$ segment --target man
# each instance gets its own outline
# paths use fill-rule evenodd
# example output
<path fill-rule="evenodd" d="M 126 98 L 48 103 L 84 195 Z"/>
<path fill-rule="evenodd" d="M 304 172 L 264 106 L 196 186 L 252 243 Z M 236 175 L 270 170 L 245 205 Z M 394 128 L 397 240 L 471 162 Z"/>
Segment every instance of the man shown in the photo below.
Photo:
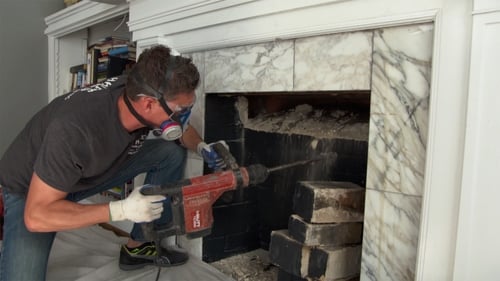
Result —
<path fill-rule="evenodd" d="M 33 117 L 7 150 L 0 161 L 0 182 L 3 194 L 5 215 L 3 249 L 0 262 L 0 280 L 44 280 L 50 249 L 57 231 L 75 229 L 109 221 L 130 220 L 135 222 L 130 239 L 120 250 L 120 268 L 127 270 L 139 268 L 152 263 L 156 245 L 144 240 L 139 223 L 156 220 L 159 225 L 170 222 L 169 200 L 162 196 L 143 196 L 138 187 L 125 199 L 104 204 L 79 204 L 80 200 L 126 182 L 141 173 L 147 173 L 144 184 L 163 184 L 181 179 L 187 148 L 199 152 L 211 168 L 218 169 L 221 163 L 219 157 L 188 123 L 190 111 L 195 101 L 195 89 L 199 82 L 199 72 L 190 59 L 171 55 L 169 47 L 157 46 L 144 51 L 128 76 L 111 78 L 100 84 L 93 85 L 56 98 Z M 168 266 L 186 263 L 188 256 L 184 253 L 167 249 L 163 258 Z M 159 132 L 162 138 L 146 138 L 151 128 Z"/>

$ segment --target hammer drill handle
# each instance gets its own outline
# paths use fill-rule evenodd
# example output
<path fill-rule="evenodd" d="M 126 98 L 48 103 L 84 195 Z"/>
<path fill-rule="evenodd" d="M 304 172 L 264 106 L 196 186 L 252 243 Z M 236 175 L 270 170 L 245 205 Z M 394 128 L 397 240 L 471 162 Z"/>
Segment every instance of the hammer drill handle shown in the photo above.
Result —
<path fill-rule="evenodd" d="M 144 195 L 173 195 L 177 194 L 182 193 L 182 191 L 183 187 L 188 186 L 192 183 L 190 179 L 185 179 L 173 183 L 169 183 L 161 185 L 149 185 L 145 187 L 142 188 L 140 192 Z"/>

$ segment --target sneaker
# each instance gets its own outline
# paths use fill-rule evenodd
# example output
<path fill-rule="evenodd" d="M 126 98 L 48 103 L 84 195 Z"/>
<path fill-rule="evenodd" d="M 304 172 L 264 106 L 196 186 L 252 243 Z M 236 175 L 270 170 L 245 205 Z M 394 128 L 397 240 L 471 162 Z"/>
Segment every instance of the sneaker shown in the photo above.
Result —
<path fill-rule="evenodd" d="M 178 250 L 162 248 L 162 256 L 157 258 L 157 251 L 154 242 L 147 242 L 135 248 L 129 248 L 125 245 L 122 245 L 120 252 L 119 267 L 123 270 L 133 270 L 142 268 L 147 265 L 156 265 L 164 267 L 181 265 L 187 262 L 188 258 L 187 254 Z"/>

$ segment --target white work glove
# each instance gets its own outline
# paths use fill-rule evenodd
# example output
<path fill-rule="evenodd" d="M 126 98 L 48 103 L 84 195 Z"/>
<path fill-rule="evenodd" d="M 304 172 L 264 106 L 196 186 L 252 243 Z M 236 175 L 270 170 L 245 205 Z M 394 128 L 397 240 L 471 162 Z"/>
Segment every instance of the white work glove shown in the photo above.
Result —
<path fill-rule="evenodd" d="M 109 202 L 110 218 L 111 221 L 116 221 L 129 220 L 137 223 L 142 222 L 149 222 L 159 218 L 163 211 L 163 201 L 167 197 L 160 195 L 144 195 L 139 192 L 144 186 L 134 188 L 128 197 L 122 200 Z"/>
<path fill-rule="evenodd" d="M 220 143 L 223 144 L 229 151 L 229 148 L 225 141 L 221 140 L 215 143 L 207 144 L 204 142 L 200 142 L 197 147 L 198 154 L 203 157 L 204 161 L 207 163 L 208 167 L 214 171 L 223 170 L 226 166 L 226 165 L 223 160 L 213 148 L 212 146 L 216 143 Z"/>

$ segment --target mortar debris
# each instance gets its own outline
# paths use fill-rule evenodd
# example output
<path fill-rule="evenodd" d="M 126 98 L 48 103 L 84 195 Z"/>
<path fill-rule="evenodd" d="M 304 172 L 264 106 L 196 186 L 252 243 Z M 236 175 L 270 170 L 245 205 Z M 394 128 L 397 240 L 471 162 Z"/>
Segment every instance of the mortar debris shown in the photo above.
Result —
<path fill-rule="evenodd" d="M 258 249 L 253 251 L 233 256 L 210 263 L 210 265 L 214 267 L 223 273 L 237 281 L 276 281 L 279 269 L 270 262 L 268 251 L 262 249 Z"/>
<path fill-rule="evenodd" d="M 245 128 L 257 131 L 286 134 L 295 134 L 311 136 L 320 139 L 347 139 L 364 141 L 368 141 L 369 127 L 368 121 L 363 119 L 358 113 L 344 110 L 334 110 L 314 109 L 311 105 L 305 104 L 301 104 L 289 110 L 272 113 L 260 113 L 253 118 L 248 118 L 248 102 L 244 99 L 239 99 L 236 105 L 240 116 L 240 120 Z"/>

